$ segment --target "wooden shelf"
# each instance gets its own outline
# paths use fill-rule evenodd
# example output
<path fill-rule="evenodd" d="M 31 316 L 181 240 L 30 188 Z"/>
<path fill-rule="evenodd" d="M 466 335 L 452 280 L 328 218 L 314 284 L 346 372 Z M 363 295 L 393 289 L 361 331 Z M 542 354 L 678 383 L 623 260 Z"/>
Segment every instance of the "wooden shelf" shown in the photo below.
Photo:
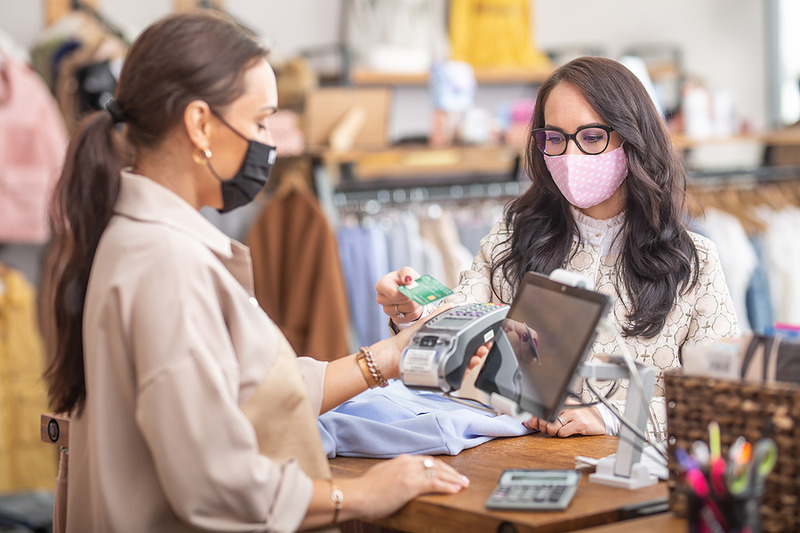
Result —
<path fill-rule="evenodd" d="M 444 148 L 432 148 L 425 146 L 411 146 L 395 147 L 383 150 L 357 150 L 345 152 L 324 151 L 314 154 L 324 165 L 348 163 L 353 164 L 356 178 L 360 180 L 376 180 L 401 177 L 406 178 L 435 175 L 440 176 L 476 173 L 485 174 L 501 174 L 510 173 L 515 167 L 520 151 L 512 147 L 500 145 L 498 146 L 456 146 Z"/>
<path fill-rule="evenodd" d="M 671 134 L 673 146 L 676 150 L 685 150 L 700 146 L 734 144 L 745 144 L 758 143 L 769 146 L 800 145 L 800 128 L 787 128 L 782 130 L 747 134 L 741 134 L 724 137 L 718 137 L 696 138 L 689 137 L 684 134 Z"/>
<path fill-rule="evenodd" d="M 553 68 L 527 68 L 510 67 L 506 68 L 475 68 L 475 74 L 478 84 L 490 85 L 527 83 L 536 84 L 543 82 L 552 72 Z M 391 86 L 404 85 L 408 86 L 421 85 L 428 85 L 428 72 L 416 73 L 397 73 L 374 71 L 363 69 L 354 69 L 351 73 L 352 82 L 357 85 L 378 85 Z"/>

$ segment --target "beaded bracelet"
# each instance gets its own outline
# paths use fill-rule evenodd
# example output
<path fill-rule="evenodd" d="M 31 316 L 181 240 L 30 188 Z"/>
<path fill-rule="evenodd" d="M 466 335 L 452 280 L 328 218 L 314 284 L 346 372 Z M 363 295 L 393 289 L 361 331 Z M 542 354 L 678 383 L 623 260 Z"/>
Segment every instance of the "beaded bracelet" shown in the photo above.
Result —
<path fill-rule="evenodd" d="M 357 360 L 360 366 L 369 387 L 372 388 L 376 386 L 384 387 L 388 386 L 388 382 L 383 376 L 374 359 L 373 354 L 369 347 L 364 346 L 360 348 L 359 354 L 357 356 Z"/>

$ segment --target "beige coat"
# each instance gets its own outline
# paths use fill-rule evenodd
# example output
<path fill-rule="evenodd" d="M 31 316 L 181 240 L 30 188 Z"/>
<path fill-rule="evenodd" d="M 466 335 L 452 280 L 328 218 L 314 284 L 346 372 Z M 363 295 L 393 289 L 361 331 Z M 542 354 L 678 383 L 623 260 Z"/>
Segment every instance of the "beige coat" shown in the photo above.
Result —
<path fill-rule="evenodd" d="M 250 258 L 246 247 L 223 235 L 177 195 L 146 178 L 123 172 L 121 192 L 113 217 L 100 242 L 91 273 L 84 318 L 84 335 L 87 400 L 83 414 L 71 420 L 67 529 L 74 532 L 136 532 L 296 530 L 305 514 L 312 494 L 311 478 L 330 475 L 314 420 L 320 409 L 326 363 L 295 356 L 275 325 L 254 301 Z"/>

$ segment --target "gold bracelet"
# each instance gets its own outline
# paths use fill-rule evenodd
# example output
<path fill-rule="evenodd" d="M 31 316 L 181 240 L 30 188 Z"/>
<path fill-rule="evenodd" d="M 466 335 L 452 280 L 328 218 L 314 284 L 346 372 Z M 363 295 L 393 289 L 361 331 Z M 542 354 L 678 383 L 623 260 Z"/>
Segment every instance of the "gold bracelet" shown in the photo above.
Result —
<path fill-rule="evenodd" d="M 368 388 L 375 388 L 378 384 L 370 371 L 366 360 L 366 356 L 363 352 L 359 352 L 356 357 L 356 360 L 358 363 Z"/>
<path fill-rule="evenodd" d="M 374 357 L 369 347 L 365 346 L 360 348 L 359 357 L 363 356 L 363 359 L 367 367 L 372 378 L 377 385 L 381 387 L 386 387 L 389 383 L 383 376 L 374 359 Z"/>
<path fill-rule="evenodd" d="M 332 523 L 337 525 L 338 521 L 339 514 L 343 506 L 344 496 L 342 491 L 336 487 L 334 480 L 331 477 L 329 480 L 331 487 L 330 499 L 335 504 L 335 509 Z"/>

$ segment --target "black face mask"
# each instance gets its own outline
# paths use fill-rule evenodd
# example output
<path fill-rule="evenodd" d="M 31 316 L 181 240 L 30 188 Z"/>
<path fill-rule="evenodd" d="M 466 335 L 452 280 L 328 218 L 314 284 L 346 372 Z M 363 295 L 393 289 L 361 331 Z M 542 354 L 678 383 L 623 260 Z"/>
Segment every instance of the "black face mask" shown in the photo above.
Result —
<path fill-rule="evenodd" d="M 276 147 L 248 139 L 229 124 L 218 114 L 214 113 L 228 128 L 239 136 L 248 141 L 248 148 L 241 167 L 232 179 L 224 180 L 219 176 L 207 160 L 207 166 L 212 173 L 221 183 L 221 188 L 223 199 L 223 207 L 217 210 L 222 214 L 250 203 L 266 185 L 270 171 L 276 158 Z"/>

